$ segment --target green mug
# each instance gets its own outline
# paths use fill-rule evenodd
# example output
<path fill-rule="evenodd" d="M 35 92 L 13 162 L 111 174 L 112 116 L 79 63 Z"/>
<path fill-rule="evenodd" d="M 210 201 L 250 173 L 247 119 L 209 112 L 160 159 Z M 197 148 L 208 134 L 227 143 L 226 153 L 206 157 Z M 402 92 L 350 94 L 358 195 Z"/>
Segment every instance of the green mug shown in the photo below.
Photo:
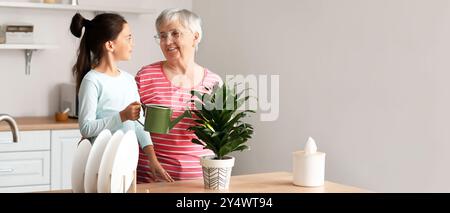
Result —
<path fill-rule="evenodd" d="M 165 106 L 155 105 L 150 104 L 146 105 L 142 104 L 144 110 L 145 122 L 143 125 L 139 120 L 137 120 L 143 127 L 144 125 L 144 130 L 153 133 L 166 134 L 179 122 L 185 117 L 190 116 L 187 110 L 181 115 L 173 120 L 171 118 L 173 112 L 171 108 Z"/>

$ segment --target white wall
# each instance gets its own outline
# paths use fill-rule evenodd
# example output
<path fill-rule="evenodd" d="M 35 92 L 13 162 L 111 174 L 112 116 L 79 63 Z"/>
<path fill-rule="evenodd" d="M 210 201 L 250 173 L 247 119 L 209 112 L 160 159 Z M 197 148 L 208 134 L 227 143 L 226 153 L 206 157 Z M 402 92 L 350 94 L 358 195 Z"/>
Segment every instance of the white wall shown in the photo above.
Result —
<path fill-rule="evenodd" d="M 16 116 L 40 116 L 51 115 L 59 109 L 58 100 L 59 92 L 56 87 L 61 83 L 74 82 L 70 69 L 75 62 L 75 53 L 78 47 L 79 40 L 72 35 L 69 30 L 70 21 L 76 11 L 67 11 L 0 8 L 0 25 L 13 22 L 23 22 L 35 24 L 35 42 L 57 44 L 59 49 L 38 51 L 33 54 L 31 72 L 30 76 L 25 75 L 25 67 L 24 52 L 20 50 L 0 50 L 0 113 L 6 113 Z M 155 8 L 156 14 L 142 15 L 123 14 L 131 26 L 135 39 L 135 47 L 131 61 L 121 63 L 120 67 L 133 75 L 143 66 L 163 58 L 158 45 L 154 41 L 153 37 L 155 33 L 154 22 L 157 16 L 164 8 L 177 7 L 190 9 L 192 5 L 192 0 L 130 0 L 126 1 L 116 0 L 79 0 L 80 4 L 103 5 L 122 7 Z M 93 12 L 81 12 L 86 17 L 93 18 Z"/>
<path fill-rule="evenodd" d="M 204 20 L 205 36 L 198 55 L 198 62 L 221 74 L 280 74 L 280 118 L 273 122 L 259 122 L 256 115 L 252 120 L 255 124 L 255 135 L 250 143 L 252 150 L 237 154 L 235 174 L 265 171 L 291 170 L 292 152 L 302 148 L 308 136 L 314 137 L 320 150 L 327 153 L 326 179 L 382 192 L 450 192 L 450 153 L 450 47 L 450 1 L 444 0 L 276 0 L 214 0 L 193 0 L 193 8 Z"/>

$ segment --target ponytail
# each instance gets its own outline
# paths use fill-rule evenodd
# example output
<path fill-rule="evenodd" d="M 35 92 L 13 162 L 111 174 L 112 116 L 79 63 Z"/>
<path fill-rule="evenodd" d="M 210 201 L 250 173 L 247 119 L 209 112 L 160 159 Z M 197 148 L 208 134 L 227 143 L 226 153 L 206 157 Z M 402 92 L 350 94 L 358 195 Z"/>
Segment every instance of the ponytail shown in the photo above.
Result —
<path fill-rule="evenodd" d="M 82 37 L 78 51 L 78 55 L 76 63 L 72 69 L 73 74 L 76 78 L 76 89 L 77 93 L 78 93 L 82 80 L 87 73 L 91 70 L 92 66 L 90 53 L 90 49 L 87 45 L 86 36 L 87 32 L 85 27 L 85 35 Z M 72 18 L 71 26 L 70 24 L 70 29 L 72 33 L 75 37 L 80 38 L 82 33 L 82 29 L 86 26 L 86 24 L 89 20 L 86 19 L 78 13 Z"/>
<path fill-rule="evenodd" d="M 76 78 L 76 83 L 77 93 L 78 93 L 81 83 L 85 75 L 95 66 L 99 63 L 105 52 L 104 47 L 105 42 L 115 40 L 122 30 L 125 23 L 127 23 L 123 17 L 117 14 L 107 13 L 97 15 L 92 21 L 84 18 L 83 16 L 77 13 L 73 17 L 70 27 L 70 31 L 75 37 L 79 38 L 81 37 L 80 45 L 77 53 L 78 55 L 76 63 L 72 69 L 73 74 Z M 81 34 L 84 27 L 84 35 Z"/>

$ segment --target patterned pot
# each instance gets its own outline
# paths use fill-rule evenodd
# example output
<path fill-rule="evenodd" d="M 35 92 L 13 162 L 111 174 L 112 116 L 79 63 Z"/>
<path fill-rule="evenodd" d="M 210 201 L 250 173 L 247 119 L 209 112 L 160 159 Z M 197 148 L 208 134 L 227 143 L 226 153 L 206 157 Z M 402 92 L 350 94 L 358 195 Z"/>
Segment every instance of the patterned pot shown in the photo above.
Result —
<path fill-rule="evenodd" d="M 228 189 L 230 181 L 231 173 L 233 165 L 234 167 L 235 158 L 230 156 L 225 156 L 225 159 L 218 160 L 216 159 L 212 159 L 216 156 L 205 156 L 201 158 L 200 162 L 203 168 L 203 173 L 204 185 L 206 189 L 223 190 Z"/>

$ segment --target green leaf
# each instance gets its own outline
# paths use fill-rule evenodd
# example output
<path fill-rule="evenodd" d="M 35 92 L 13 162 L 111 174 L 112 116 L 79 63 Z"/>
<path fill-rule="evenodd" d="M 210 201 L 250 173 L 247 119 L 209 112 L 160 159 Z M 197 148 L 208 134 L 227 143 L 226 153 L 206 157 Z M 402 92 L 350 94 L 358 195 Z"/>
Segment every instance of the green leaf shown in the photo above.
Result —
<path fill-rule="evenodd" d="M 199 140 L 194 138 L 195 139 L 190 140 L 194 143 L 202 146 L 204 146 L 206 145 Z"/>
<path fill-rule="evenodd" d="M 235 125 L 237 123 L 248 114 L 245 113 L 250 112 L 254 112 L 250 110 L 246 110 L 244 111 L 243 111 L 239 113 L 238 113 L 229 121 L 228 122 L 225 126 L 225 128 L 228 128 Z"/>
<path fill-rule="evenodd" d="M 249 147 L 245 145 L 242 145 L 238 147 L 234 150 L 232 151 L 243 151 L 249 149 Z"/>
<path fill-rule="evenodd" d="M 249 100 L 249 96 L 244 95 L 247 89 L 236 95 L 236 84 L 228 86 L 225 82 L 221 87 L 217 84 L 210 88 L 204 88 L 208 92 L 191 91 L 192 96 L 191 101 L 195 106 L 195 110 L 187 110 L 194 119 L 194 126 L 189 127 L 188 130 L 194 133 L 198 139 L 192 139 L 193 143 L 202 145 L 204 148 L 212 150 L 219 159 L 233 151 L 242 151 L 249 148 L 245 144 L 252 136 L 254 131 L 252 125 L 242 122 L 242 119 L 250 113 L 254 113 L 256 111 L 248 110 L 239 111 L 238 109 Z"/>

